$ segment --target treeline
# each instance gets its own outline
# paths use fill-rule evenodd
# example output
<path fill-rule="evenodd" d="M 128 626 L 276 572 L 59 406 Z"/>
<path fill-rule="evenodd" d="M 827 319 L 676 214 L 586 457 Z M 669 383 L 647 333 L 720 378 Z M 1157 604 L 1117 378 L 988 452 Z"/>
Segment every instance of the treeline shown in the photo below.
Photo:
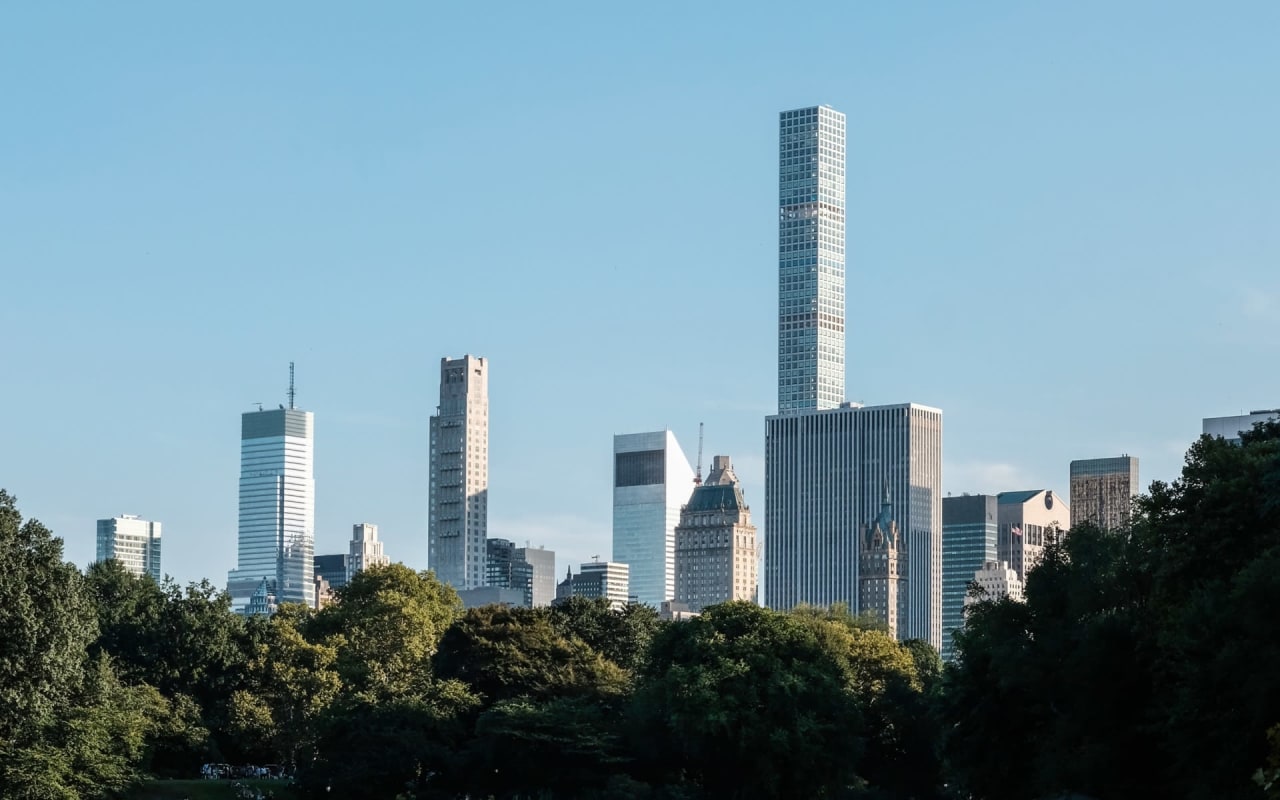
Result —
<path fill-rule="evenodd" d="M 957 638 L 958 661 L 944 669 L 926 643 L 896 643 L 874 623 L 837 609 L 802 609 L 783 614 L 740 603 L 717 606 L 693 621 L 663 624 L 647 606 L 612 612 L 605 603 L 579 600 L 551 609 L 462 609 L 455 593 L 432 576 L 398 565 L 366 571 L 339 592 L 339 602 L 319 612 L 289 606 L 270 619 L 233 615 L 227 597 L 206 582 L 183 587 L 130 576 L 114 563 L 93 565 L 85 574 L 62 561 L 61 542 L 35 520 L 22 521 L 12 497 L 0 491 L 0 791 L 5 798 L 116 797 L 147 776 L 191 777 L 207 762 L 288 764 L 306 796 L 359 798 L 851 798 L 1280 797 L 1280 433 L 1274 424 L 1246 436 L 1242 447 L 1204 438 L 1190 449 L 1181 479 L 1139 498 L 1131 531 L 1106 533 L 1078 528 L 1028 578 L 1025 603 L 984 599 Z"/>

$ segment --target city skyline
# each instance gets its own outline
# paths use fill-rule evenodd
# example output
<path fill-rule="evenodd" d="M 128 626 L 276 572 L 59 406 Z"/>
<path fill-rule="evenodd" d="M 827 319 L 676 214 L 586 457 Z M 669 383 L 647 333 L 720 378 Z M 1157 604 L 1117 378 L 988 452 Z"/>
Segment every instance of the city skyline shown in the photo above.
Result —
<path fill-rule="evenodd" d="M 490 535 L 554 549 L 564 565 L 608 555 L 610 435 L 669 427 L 686 444 L 705 420 L 708 452 L 730 452 L 758 520 L 765 519 L 761 417 L 776 410 L 776 112 L 806 104 L 829 104 L 848 115 L 847 316 L 865 335 L 848 337 L 844 377 L 851 399 L 873 404 L 919 398 L 947 411 L 943 495 L 1048 488 L 1066 497 L 1069 461 L 1122 451 L 1141 457 L 1143 482 L 1173 479 L 1203 419 L 1280 405 L 1280 378 L 1257 366 L 1273 362 L 1280 342 L 1280 242 L 1274 229 L 1280 112 L 1262 99 L 1275 71 L 1268 32 L 1280 11 L 1260 3 L 1234 17 L 1162 5 L 1162 37 L 1149 36 L 1149 8 L 1055 9 L 834 9 L 813 40 L 815 63 L 775 65 L 759 57 L 800 24 L 747 6 L 726 36 L 717 14 L 692 8 L 677 30 L 639 12 L 622 27 L 606 10 L 538 43 L 523 34 L 539 17 L 516 9 L 472 52 L 482 26 L 477 11 L 380 10 L 349 26 L 330 9 L 264 9 L 254 34 L 206 10 L 88 10 L 72 19 L 38 7 L 11 11 L 13 46 L 0 49 L 0 79 L 18 122 L 0 132 L 0 210 L 12 224 L 0 250 L 15 301 L 0 318 L 16 389 L 0 396 L 0 448 L 0 483 L 67 542 L 67 558 L 83 565 L 94 559 L 94 523 L 106 509 L 135 509 L 165 524 L 165 573 L 221 584 L 236 555 L 235 416 L 284 399 L 280 365 L 296 359 L 316 422 L 316 552 L 344 552 L 351 520 L 374 519 L 394 560 L 426 567 L 427 420 L 440 354 L 479 353 L 494 363 Z M 731 394 L 712 386 L 702 349 L 711 337 L 738 381 Z M 614 203 L 580 204 L 581 174 L 607 174 Z M 435 77 L 472 62 L 482 65 L 463 88 Z M 509 124 L 475 127 L 467 115 L 502 108 Z M 995 369 L 979 376 L 979 361 L 1019 366 L 1016 383 Z M 713 147 L 690 141 L 684 129 L 719 130 Z M 572 248 L 565 248 L 566 207 L 579 208 Z"/>

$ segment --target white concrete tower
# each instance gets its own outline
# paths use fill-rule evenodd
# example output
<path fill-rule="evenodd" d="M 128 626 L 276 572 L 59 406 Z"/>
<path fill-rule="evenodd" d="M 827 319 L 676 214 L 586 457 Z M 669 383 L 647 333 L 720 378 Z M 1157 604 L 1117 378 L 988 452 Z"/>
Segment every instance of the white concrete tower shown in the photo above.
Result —
<path fill-rule="evenodd" d="M 437 578 L 459 590 L 483 587 L 485 583 L 485 561 L 487 530 L 488 444 L 489 407 L 487 385 L 488 366 L 487 359 L 466 355 L 459 359 L 441 358 L 440 398 L 436 413 L 430 419 L 430 483 L 428 536 L 429 540 L 428 566 L 435 571 Z"/>

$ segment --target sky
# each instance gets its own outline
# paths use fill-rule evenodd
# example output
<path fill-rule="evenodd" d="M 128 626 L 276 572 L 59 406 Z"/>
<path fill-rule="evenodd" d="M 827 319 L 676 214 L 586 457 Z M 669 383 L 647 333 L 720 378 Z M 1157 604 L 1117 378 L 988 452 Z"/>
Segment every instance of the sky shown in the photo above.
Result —
<path fill-rule="evenodd" d="M 93 561 L 95 520 L 126 513 L 163 522 L 165 573 L 222 585 L 235 562 L 240 413 L 285 402 L 289 361 L 296 362 L 298 406 L 315 412 L 316 552 L 344 552 L 354 522 L 377 523 L 391 559 L 427 566 L 428 419 L 438 400 L 439 359 L 470 353 L 490 359 L 490 535 L 556 550 L 559 569 L 610 553 L 612 434 L 672 428 L 692 461 L 705 422 L 705 455 L 731 455 L 758 523 L 762 522 L 764 417 L 776 410 L 777 112 L 825 103 L 847 114 L 847 395 L 866 404 L 917 402 L 944 410 L 944 494 L 1047 488 L 1066 494 L 1070 459 L 1138 455 L 1143 482 L 1174 479 L 1203 418 L 1280 405 L 1280 4 L 1086 1 L 1070 3 L 485 3 L 25 3 L 0 8 L 0 485 L 65 541 L 68 560 Z"/>

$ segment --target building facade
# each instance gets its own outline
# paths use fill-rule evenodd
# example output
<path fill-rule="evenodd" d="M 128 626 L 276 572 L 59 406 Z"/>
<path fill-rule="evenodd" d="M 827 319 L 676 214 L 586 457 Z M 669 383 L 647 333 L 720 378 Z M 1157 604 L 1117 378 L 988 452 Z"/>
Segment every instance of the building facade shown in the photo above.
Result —
<path fill-rule="evenodd" d="M 778 366 L 779 414 L 837 408 L 845 399 L 845 115 L 824 105 L 781 112 L 779 123 L 779 339 Z"/>
<path fill-rule="evenodd" d="M 757 536 L 742 490 L 728 456 L 716 455 L 712 461 L 712 467 L 706 481 L 695 487 L 687 503 L 682 507 L 679 525 L 675 529 L 675 601 L 693 612 L 700 612 L 706 606 L 736 600 L 757 602 Z"/>
<path fill-rule="evenodd" d="M 582 564 L 580 571 L 576 576 L 568 569 L 565 580 L 557 585 L 556 602 L 561 602 L 573 597 L 580 597 L 590 599 L 607 599 L 614 610 L 621 610 L 634 599 L 629 587 L 629 570 L 627 564 L 615 562 L 592 562 Z"/>
<path fill-rule="evenodd" d="M 663 601 L 675 597 L 675 528 L 679 524 L 681 507 L 688 499 L 694 484 L 694 472 L 672 432 L 666 431 L 614 435 L 613 519 L 612 538 L 613 561 L 628 565 L 630 572 L 630 590 L 640 602 L 658 608 Z"/>
<path fill-rule="evenodd" d="M 316 577 L 322 577 L 330 590 L 335 591 L 346 586 L 350 577 L 349 558 L 345 553 L 316 555 L 313 560 L 313 572 Z"/>
<path fill-rule="evenodd" d="M 1224 438 L 1235 444 L 1240 444 L 1240 434 L 1245 431 L 1251 430 L 1254 425 L 1261 422 L 1280 420 L 1280 409 L 1264 410 L 1251 410 L 1250 414 L 1212 418 L 1204 418 L 1202 432 L 1206 435 Z"/>
<path fill-rule="evenodd" d="M 459 359 L 441 359 L 440 396 L 436 414 L 430 418 L 430 478 L 428 534 L 428 560 L 438 579 L 458 589 L 477 588 L 485 585 L 488 484 L 488 424 L 487 359 L 467 355 Z"/>
<path fill-rule="evenodd" d="M 897 523 L 894 519 L 892 501 L 886 488 L 879 515 L 868 525 L 863 525 L 860 531 L 858 560 L 859 582 L 859 601 L 857 607 L 861 613 L 873 615 L 886 624 L 889 635 L 899 639 L 899 621 L 902 616 L 907 595 L 905 590 L 908 580 L 906 560 L 901 551 L 902 541 Z"/>
<path fill-rule="evenodd" d="M 964 609 L 969 586 L 974 579 L 974 573 L 983 568 L 984 563 L 997 560 L 998 518 L 998 501 L 996 496 L 979 494 L 942 498 L 942 538 L 943 558 L 942 575 L 943 629 L 942 658 L 948 662 L 953 656 L 952 634 L 964 626 Z"/>
<path fill-rule="evenodd" d="M 237 567 L 228 573 L 228 590 L 236 611 L 250 614 L 250 601 L 265 583 L 265 592 L 253 608 L 261 609 L 267 597 L 274 603 L 300 603 L 314 607 L 314 519 L 315 487 L 313 463 L 313 413 L 292 408 L 247 412 L 242 415 Z"/>
<path fill-rule="evenodd" d="M 515 548 L 514 557 L 529 566 L 531 587 L 529 600 L 532 607 L 546 607 L 551 605 L 556 595 L 555 552 L 541 547 Z"/>
<path fill-rule="evenodd" d="M 496 586 L 486 586 L 471 589 L 461 590 L 457 592 L 459 598 L 462 602 L 465 609 L 469 609 L 492 605 L 497 605 L 507 607 L 527 607 L 525 600 L 525 594 L 522 590 Z"/>
<path fill-rule="evenodd" d="M 1024 601 L 1023 584 L 1017 573 L 1006 561 L 986 561 L 972 576 L 972 582 L 976 583 L 981 591 L 979 598 L 966 597 L 966 605 L 982 599 L 996 600 L 1006 597 L 1019 602 Z"/>
<path fill-rule="evenodd" d="M 486 586 L 513 590 L 519 593 L 521 599 L 518 605 L 525 607 L 533 607 L 533 567 L 517 554 L 517 549 L 511 541 L 498 538 L 489 538 L 486 543 Z"/>
<path fill-rule="evenodd" d="M 941 649 L 942 568 L 942 411 L 916 404 L 867 407 L 847 403 L 836 409 L 802 414 L 778 415 L 766 418 L 766 454 L 764 586 L 767 607 L 784 611 L 803 603 L 821 606 L 842 603 L 858 610 L 858 526 L 877 515 L 885 485 L 898 501 L 896 519 L 904 546 L 909 580 L 900 625 L 902 638 L 920 638 Z"/>
<path fill-rule="evenodd" d="M 116 560 L 130 573 L 136 576 L 149 575 L 158 583 L 161 579 L 161 523 L 142 519 L 132 515 L 122 515 L 114 518 L 98 520 L 96 524 L 96 560 L 100 562 L 108 560 Z"/>
<path fill-rule="evenodd" d="M 1127 527 L 1130 519 L 1133 499 L 1139 492 L 1139 466 L 1137 457 L 1123 455 L 1119 457 L 1078 460 L 1070 462 L 1070 527 L 1089 522 L 1104 530 L 1117 530 Z"/>
<path fill-rule="evenodd" d="M 386 566 L 390 564 L 390 559 L 384 552 L 382 543 L 378 538 L 378 529 L 377 525 L 366 523 L 353 524 L 353 533 L 349 548 L 347 560 L 347 582 L 356 574 L 371 567 Z"/>
<path fill-rule="evenodd" d="M 1045 548 L 1067 533 L 1070 517 L 1070 507 L 1057 495 L 1049 490 L 1028 490 L 997 494 L 998 506 L 998 521 L 997 560 L 1005 563 L 1016 572 L 1019 580 L 1025 583 L 1027 573 L 1040 562 Z"/>

